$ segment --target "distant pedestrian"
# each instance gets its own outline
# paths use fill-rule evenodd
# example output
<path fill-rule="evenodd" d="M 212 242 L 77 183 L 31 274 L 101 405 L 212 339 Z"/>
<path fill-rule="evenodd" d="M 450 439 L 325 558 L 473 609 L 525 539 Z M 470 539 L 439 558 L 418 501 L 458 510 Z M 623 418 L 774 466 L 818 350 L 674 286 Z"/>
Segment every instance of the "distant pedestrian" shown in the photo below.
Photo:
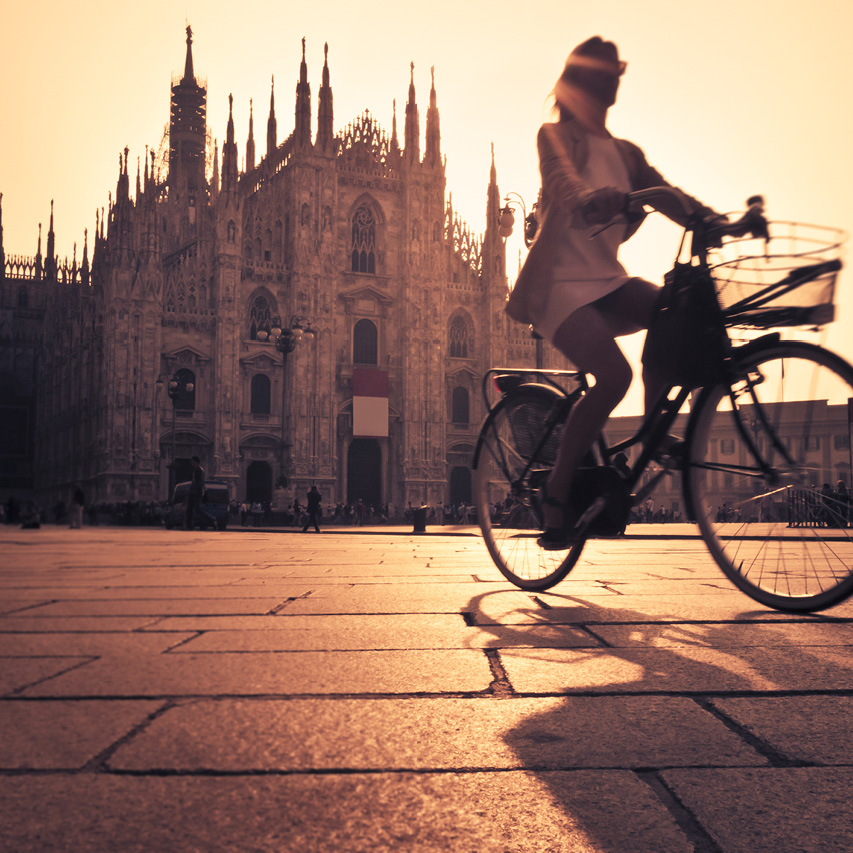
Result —
<path fill-rule="evenodd" d="M 844 480 L 840 479 L 836 482 L 835 494 L 835 498 L 838 503 L 838 512 L 840 523 L 842 527 L 847 527 L 850 521 L 850 494 Z"/>
<path fill-rule="evenodd" d="M 307 494 L 307 518 L 301 532 L 306 532 L 312 523 L 317 534 L 321 532 L 318 523 L 321 512 L 321 504 L 322 496 L 315 484 L 311 488 Z"/>
<path fill-rule="evenodd" d="M 239 511 L 242 526 L 245 527 L 248 525 L 248 507 L 245 501 L 240 504 Z"/>
<path fill-rule="evenodd" d="M 191 457 L 192 471 L 190 486 L 187 498 L 185 521 L 185 529 L 192 530 L 194 526 L 196 514 L 204 516 L 215 526 L 217 520 L 202 506 L 205 484 L 205 473 L 198 456 Z"/>
<path fill-rule="evenodd" d="M 84 504 L 85 506 L 85 498 L 83 490 L 79 482 L 74 489 L 71 502 L 70 528 L 75 529 L 81 529 L 82 527 Z"/>

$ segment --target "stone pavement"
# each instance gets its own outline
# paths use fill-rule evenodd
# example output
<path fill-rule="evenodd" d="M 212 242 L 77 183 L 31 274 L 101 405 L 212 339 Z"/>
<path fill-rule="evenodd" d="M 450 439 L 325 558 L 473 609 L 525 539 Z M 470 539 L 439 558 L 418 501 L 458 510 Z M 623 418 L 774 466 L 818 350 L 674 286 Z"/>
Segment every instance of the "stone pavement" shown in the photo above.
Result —
<path fill-rule="evenodd" d="M 763 609 L 731 588 L 685 527 L 638 531 L 658 535 L 590 543 L 570 577 L 548 593 L 528 594 L 505 583 L 472 530 L 429 528 L 427 533 L 338 529 L 319 535 L 236 529 L 221 534 L 109 527 L 68 530 L 47 526 L 38 531 L 0 528 L 0 845 L 3 851 L 716 851 L 848 851 L 853 849 L 851 730 L 853 603 L 816 616 L 791 616 Z"/>

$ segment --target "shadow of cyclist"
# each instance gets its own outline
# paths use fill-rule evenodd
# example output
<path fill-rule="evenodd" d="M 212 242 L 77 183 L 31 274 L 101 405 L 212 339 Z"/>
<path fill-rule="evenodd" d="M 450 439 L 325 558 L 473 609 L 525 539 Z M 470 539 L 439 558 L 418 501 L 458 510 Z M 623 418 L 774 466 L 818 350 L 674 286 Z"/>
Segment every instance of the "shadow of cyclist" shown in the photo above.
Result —
<path fill-rule="evenodd" d="M 595 850 L 683 849 L 686 840 L 664 801 L 669 799 L 660 771 L 667 768 L 766 768 L 772 763 L 785 763 L 786 757 L 768 745 L 765 750 L 726 715 L 726 698 L 732 694 L 764 694 L 822 684 L 824 689 L 849 683 L 851 665 L 839 649 L 792 646 L 799 625 L 851 621 L 822 616 L 790 618 L 766 610 L 738 613 L 730 623 L 678 622 L 651 617 L 645 612 L 595 602 L 595 598 L 547 593 L 548 610 L 534 604 L 498 618 L 487 616 L 486 594 L 473 597 L 468 604 L 469 622 L 494 636 L 492 660 L 496 674 L 495 693 L 524 707 L 520 723 L 516 706 L 502 738 L 517 758 L 517 766 L 545 785 L 564 820 L 583 832 Z M 785 646 L 784 654 L 768 654 L 767 647 Z"/>

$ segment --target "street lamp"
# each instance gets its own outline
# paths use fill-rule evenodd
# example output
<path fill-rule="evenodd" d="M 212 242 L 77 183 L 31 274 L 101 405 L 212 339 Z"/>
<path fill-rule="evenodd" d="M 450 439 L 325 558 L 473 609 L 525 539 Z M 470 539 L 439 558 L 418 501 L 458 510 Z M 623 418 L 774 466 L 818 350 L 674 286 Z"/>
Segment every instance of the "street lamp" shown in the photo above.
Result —
<path fill-rule="evenodd" d="M 173 375 L 167 384 L 167 392 L 172 402 L 171 454 L 169 494 L 170 498 L 176 481 L 176 412 L 179 402 L 189 399 L 194 390 L 194 383 L 188 380 L 178 372 Z"/>
<path fill-rule="evenodd" d="M 526 248 L 530 249 L 538 232 L 539 223 L 536 216 L 537 200 L 528 215 L 525 202 L 522 196 L 515 192 L 510 192 L 505 196 L 504 207 L 500 209 L 497 222 L 499 236 L 505 240 L 512 234 L 515 222 L 515 215 L 513 207 L 521 210 L 524 220 L 524 240 Z M 536 370 L 542 369 L 543 363 L 543 347 L 542 338 L 534 329 L 531 334 L 535 344 Z"/>
<path fill-rule="evenodd" d="M 534 204 L 529 214 L 522 196 L 515 192 L 510 192 L 505 196 L 504 207 L 500 209 L 497 223 L 499 236 L 505 240 L 512 234 L 515 222 L 515 215 L 513 207 L 521 210 L 524 221 L 524 241 L 527 249 L 531 247 L 537 232 L 539 225 L 536 213 L 538 202 Z"/>
<path fill-rule="evenodd" d="M 289 325 L 284 326 L 277 315 L 273 320 L 269 329 L 259 329 L 256 336 L 260 341 L 273 343 L 276 349 L 282 356 L 282 450 L 281 471 L 284 476 L 288 467 L 285 452 L 288 445 L 286 440 L 287 434 L 286 420 L 287 402 L 287 357 L 296 347 L 301 340 L 312 341 L 316 336 L 316 332 L 312 329 L 310 320 L 303 316 L 292 316 Z"/>
<path fill-rule="evenodd" d="M 280 318 L 276 316 L 269 329 L 261 329 L 257 331 L 257 338 L 264 342 L 268 340 L 274 344 L 278 352 L 282 354 L 284 360 L 302 338 L 310 340 L 317 335 L 311 327 L 311 321 L 304 317 L 298 316 L 291 317 L 289 328 L 283 328 Z"/>

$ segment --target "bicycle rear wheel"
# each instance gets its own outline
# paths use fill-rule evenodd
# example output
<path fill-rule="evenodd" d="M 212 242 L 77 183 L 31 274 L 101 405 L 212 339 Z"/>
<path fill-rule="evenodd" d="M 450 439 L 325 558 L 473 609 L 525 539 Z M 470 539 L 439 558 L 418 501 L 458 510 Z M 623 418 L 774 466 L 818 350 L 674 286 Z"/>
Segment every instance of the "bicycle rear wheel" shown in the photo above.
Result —
<path fill-rule="evenodd" d="M 818 611 L 846 599 L 853 591 L 853 531 L 850 527 L 850 507 L 845 495 L 833 495 L 825 485 L 848 479 L 849 463 L 848 403 L 853 400 L 853 369 L 847 362 L 822 348 L 802 342 L 776 342 L 757 348 L 743 359 L 738 381 L 731 387 L 706 388 L 699 396 L 688 430 L 687 464 L 684 473 L 686 499 L 693 509 L 704 540 L 720 568 L 737 587 L 761 604 L 783 611 Z"/>
<path fill-rule="evenodd" d="M 564 550 L 546 552 L 536 543 L 543 529 L 540 502 L 541 488 L 555 460 L 560 437 L 560 424 L 556 425 L 543 443 L 548 418 L 562 398 L 556 391 L 545 386 L 525 385 L 511 392 L 496 405 L 484 424 L 479 438 L 474 481 L 478 519 L 486 546 L 497 567 L 508 580 L 522 589 L 535 591 L 547 589 L 563 579 L 578 560 L 584 543 L 579 542 Z"/>

